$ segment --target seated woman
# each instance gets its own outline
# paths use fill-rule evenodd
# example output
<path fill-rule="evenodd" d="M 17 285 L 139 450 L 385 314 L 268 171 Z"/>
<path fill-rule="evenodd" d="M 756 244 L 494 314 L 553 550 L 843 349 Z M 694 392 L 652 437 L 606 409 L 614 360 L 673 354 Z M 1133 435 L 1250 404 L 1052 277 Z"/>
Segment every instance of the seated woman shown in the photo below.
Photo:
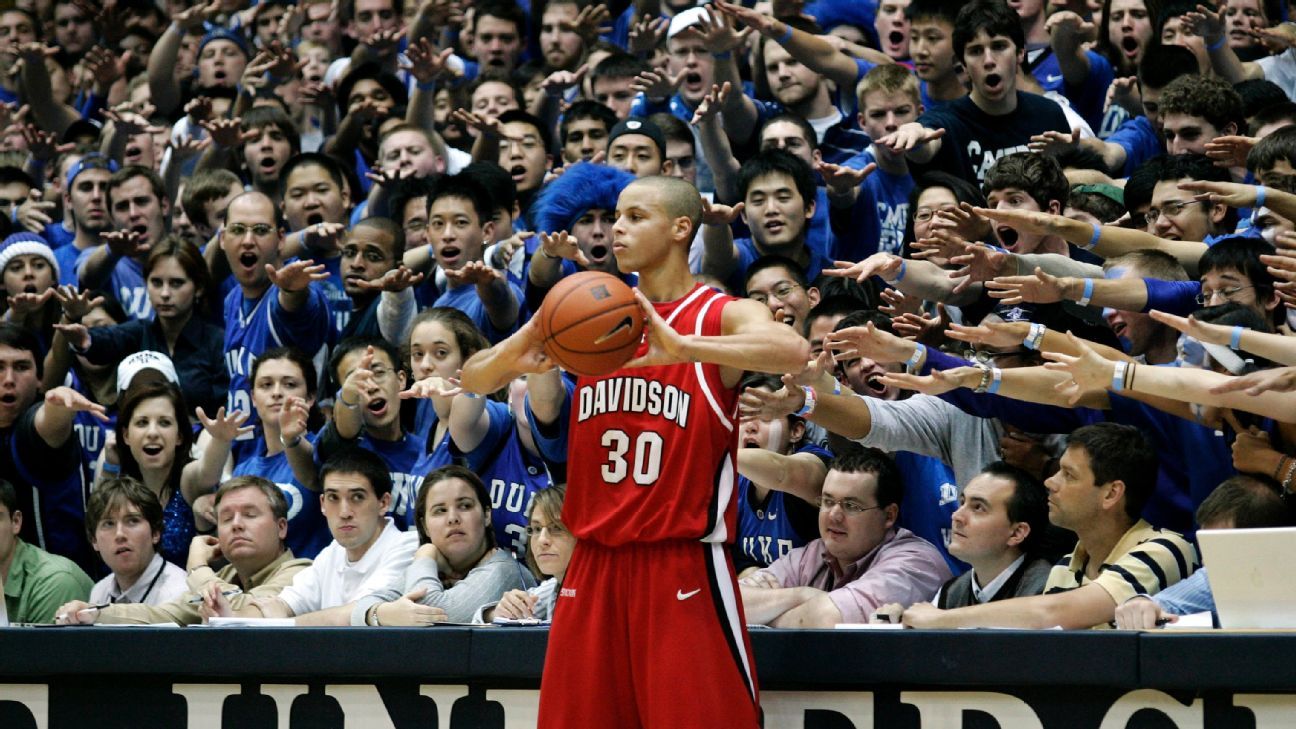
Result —
<path fill-rule="evenodd" d="M 562 581 L 577 540 L 560 520 L 565 496 L 565 486 L 557 485 L 536 492 L 528 515 L 528 539 L 527 562 L 533 573 L 547 578 L 535 588 L 511 590 L 503 595 L 497 603 L 489 603 L 481 607 L 473 620 L 477 623 L 488 623 L 497 618 L 512 619 L 534 618 L 546 622 L 552 621 L 554 607 Z"/>
<path fill-rule="evenodd" d="M 136 479 L 114 477 L 102 481 L 87 501 L 86 523 L 93 546 L 112 573 L 95 584 L 90 593 L 89 602 L 95 605 L 109 603 L 135 603 L 158 605 L 177 599 L 188 590 L 185 570 L 164 559 L 156 550 L 161 540 L 163 528 L 163 507 L 154 493 Z"/>
<path fill-rule="evenodd" d="M 402 583 L 357 599 L 352 616 L 352 625 L 423 625 L 440 620 L 467 623 L 482 604 L 498 600 L 508 590 L 533 588 L 535 580 L 508 551 L 495 546 L 494 533 L 490 526 L 490 502 L 486 487 L 476 474 L 462 466 L 450 465 L 434 470 L 424 480 L 416 499 L 417 526 L 421 543 Z M 445 611 L 429 611 L 428 606 Z"/>

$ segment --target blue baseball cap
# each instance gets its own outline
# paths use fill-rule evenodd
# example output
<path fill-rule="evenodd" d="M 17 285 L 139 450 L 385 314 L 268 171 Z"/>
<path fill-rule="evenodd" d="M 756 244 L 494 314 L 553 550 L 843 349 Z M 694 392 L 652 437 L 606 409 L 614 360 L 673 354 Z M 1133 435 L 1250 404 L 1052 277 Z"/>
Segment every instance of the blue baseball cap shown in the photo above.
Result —
<path fill-rule="evenodd" d="M 70 168 L 65 179 L 65 189 L 71 189 L 75 179 L 82 172 L 88 169 L 104 169 L 112 173 L 119 171 L 119 166 L 116 161 L 98 152 L 92 152 L 85 155 Z"/>

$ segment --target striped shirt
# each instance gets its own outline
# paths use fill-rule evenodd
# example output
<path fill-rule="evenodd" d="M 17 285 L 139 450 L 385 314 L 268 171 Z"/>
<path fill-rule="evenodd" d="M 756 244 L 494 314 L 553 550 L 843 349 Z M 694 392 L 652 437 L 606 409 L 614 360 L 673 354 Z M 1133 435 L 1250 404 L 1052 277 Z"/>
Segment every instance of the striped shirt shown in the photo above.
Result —
<path fill-rule="evenodd" d="M 1200 561 L 1195 547 L 1177 533 L 1154 528 L 1144 520 L 1138 520 L 1115 545 L 1095 580 L 1091 580 L 1085 575 L 1089 556 L 1082 545 L 1077 545 L 1075 550 L 1052 568 L 1045 586 L 1044 595 L 1072 590 L 1092 582 L 1099 584 L 1118 606 L 1138 594 L 1153 595 L 1187 577 L 1200 567 Z"/>

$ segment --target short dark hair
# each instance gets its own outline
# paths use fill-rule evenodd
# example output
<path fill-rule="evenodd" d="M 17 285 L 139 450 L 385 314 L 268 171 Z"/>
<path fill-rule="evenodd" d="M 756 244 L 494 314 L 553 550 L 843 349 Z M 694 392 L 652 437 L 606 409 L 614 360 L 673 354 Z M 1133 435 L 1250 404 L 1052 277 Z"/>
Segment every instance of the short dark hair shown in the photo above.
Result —
<path fill-rule="evenodd" d="M 1195 518 L 1198 525 L 1232 519 L 1233 528 L 1244 529 L 1280 527 L 1289 526 L 1292 522 L 1292 513 L 1283 499 L 1276 484 L 1268 478 L 1245 475 L 1236 475 L 1224 481 L 1205 498 L 1196 511 Z"/>
<path fill-rule="evenodd" d="M 405 249 L 404 228 L 391 217 L 371 215 L 360 220 L 352 227 L 352 231 L 362 226 L 374 229 L 392 238 L 393 269 L 400 266 Z"/>
<path fill-rule="evenodd" d="M 30 353 L 35 363 L 35 370 L 37 378 L 43 377 L 43 357 L 39 341 L 34 333 L 28 329 L 13 322 L 0 322 L 0 346 L 8 347 L 13 349 Z"/>
<path fill-rule="evenodd" d="M 1234 85 L 1233 88 L 1243 102 L 1244 113 L 1247 118 L 1251 118 L 1259 112 L 1273 105 L 1289 103 L 1289 99 L 1284 91 L 1275 83 L 1266 79 L 1247 79 Z"/>
<path fill-rule="evenodd" d="M 1182 46 L 1151 43 L 1146 47 L 1138 68 L 1138 80 L 1142 88 L 1162 89 L 1181 76 L 1196 74 L 1198 67 L 1196 59 L 1192 52 Z"/>
<path fill-rule="evenodd" d="M 526 37 L 526 15 L 518 5 L 510 0 L 479 0 L 475 6 L 475 18 L 479 19 L 486 16 L 494 17 L 514 24 L 517 30 L 519 43 L 525 43 Z"/>
<path fill-rule="evenodd" d="M 740 199 L 745 199 L 749 188 L 757 179 L 772 174 L 781 174 L 790 177 L 807 208 L 815 203 L 817 196 L 817 189 L 813 172 L 806 162 L 792 153 L 779 149 L 770 149 L 758 152 L 740 167 L 738 179 L 738 191 Z"/>
<path fill-rule="evenodd" d="M 287 183 L 293 172 L 302 167 L 315 166 L 321 167 L 341 191 L 350 187 L 348 177 L 342 164 L 336 157 L 320 152 L 307 152 L 294 155 L 286 162 L 279 175 L 278 186 L 279 198 L 283 198 L 287 190 Z"/>
<path fill-rule="evenodd" d="M 524 96 L 520 85 L 505 71 L 495 68 L 486 68 L 479 73 L 477 77 L 468 84 L 466 90 L 467 99 L 471 102 L 471 98 L 475 91 L 485 84 L 494 82 L 507 85 L 510 89 L 519 108 L 525 108 Z M 514 70 L 516 76 L 525 68 L 525 64 Z"/>
<path fill-rule="evenodd" d="M 300 133 L 295 123 L 280 106 L 255 106 L 242 113 L 240 127 L 243 132 L 262 129 L 273 126 L 279 129 L 285 136 L 290 144 L 292 154 L 297 154 L 301 151 L 300 138 Z"/>
<path fill-rule="evenodd" d="M 941 21 L 947 23 L 952 27 L 955 23 L 962 3 L 958 0 L 914 0 L 905 8 L 905 17 L 912 23 L 918 21 Z"/>
<path fill-rule="evenodd" d="M 553 140 L 551 131 L 539 118 L 521 109 L 511 109 L 500 114 L 498 120 L 501 125 L 516 122 L 525 123 L 535 128 L 540 136 L 546 153 L 550 152 L 553 148 Z"/>
<path fill-rule="evenodd" d="M 801 266 L 789 257 L 777 254 L 767 254 L 759 257 L 747 268 L 744 279 L 744 287 L 758 273 L 769 268 L 779 268 L 787 271 L 791 279 L 804 289 L 809 288 L 809 283 Z"/>
<path fill-rule="evenodd" d="M 1241 97 L 1230 84 L 1220 79 L 1206 76 L 1190 75 L 1177 78 L 1165 87 L 1160 98 L 1160 115 L 1163 120 L 1167 114 L 1183 114 L 1204 119 L 1218 130 L 1222 130 L 1232 122 L 1238 134 L 1247 129 L 1245 107 Z"/>
<path fill-rule="evenodd" d="M 904 482 L 900 471 L 892 458 L 877 448 L 863 447 L 849 450 L 835 457 L 829 464 L 829 469 L 844 473 L 870 473 L 875 476 L 877 484 L 876 493 L 877 505 L 883 508 L 892 504 L 899 506 L 904 496 Z"/>
<path fill-rule="evenodd" d="M 492 221 L 495 207 L 492 199 L 483 186 L 473 175 L 461 172 L 454 175 L 441 177 L 429 193 L 427 199 L 427 206 L 430 211 L 435 202 L 444 198 L 452 198 L 467 201 L 477 216 L 479 225 Z"/>
<path fill-rule="evenodd" d="M 392 98 L 396 108 L 404 108 L 408 102 L 408 92 L 404 84 L 393 74 L 383 70 L 382 66 L 376 62 L 367 62 L 350 68 L 336 85 L 336 100 L 340 118 L 348 113 L 350 94 L 355 84 L 362 80 L 372 80 L 379 84 Z"/>
<path fill-rule="evenodd" d="M 980 475 L 985 475 L 1006 479 L 1013 483 L 1013 491 L 1007 503 L 1007 515 L 1010 522 L 1025 522 L 1029 527 L 1029 534 L 1020 546 L 1021 551 L 1028 554 L 1035 553 L 1049 528 L 1048 503 L 1048 492 L 1044 485 L 1037 477 L 1018 467 L 1001 460 L 991 463 L 983 468 Z"/>
<path fill-rule="evenodd" d="M 846 295 L 835 295 L 822 298 L 807 314 L 807 321 L 822 317 L 847 316 L 866 307 L 866 303 L 855 297 Z"/>
<path fill-rule="evenodd" d="M 1273 248 L 1262 239 L 1238 235 L 1233 235 L 1219 239 L 1204 252 L 1198 262 L 1198 271 L 1200 276 L 1213 271 L 1228 269 L 1235 270 L 1242 274 L 1259 290 L 1271 292 L 1275 284 L 1275 279 L 1266 266 L 1260 260 L 1259 256 L 1273 254 Z"/>
<path fill-rule="evenodd" d="M 565 146 L 567 142 L 568 130 L 571 123 L 583 119 L 592 119 L 602 122 L 606 131 L 610 131 L 617 123 L 616 114 L 607 106 L 596 101 L 588 100 L 579 100 L 572 104 L 563 117 L 559 130 L 560 144 Z"/>
<path fill-rule="evenodd" d="M 649 116 L 648 121 L 657 125 L 668 143 L 673 141 L 694 144 L 694 138 L 689 124 L 668 112 L 659 112 Z"/>
<path fill-rule="evenodd" d="M 1003 156 L 987 171 L 983 185 L 984 190 L 988 196 L 990 192 L 1011 187 L 1021 190 L 1032 197 L 1043 211 L 1047 211 L 1050 203 L 1055 201 L 1064 207 L 1069 196 L 1070 184 L 1058 163 L 1048 156 L 1029 152 L 1020 152 Z"/>
<path fill-rule="evenodd" d="M 1252 127 L 1250 131 L 1253 135 L 1262 127 L 1284 121 L 1288 125 L 1296 124 L 1296 103 L 1285 100 L 1281 102 L 1268 105 L 1249 115 Z M 1261 138 L 1261 142 L 1273 136 L 1271 134 Z M 1248 167 L 1251 161 L 1248 157 Z"/>
<path fill-rule="evenodd" d="M 18 509 L 19 504 L 15 487 L 7 480 L 0 478 L 0 506 L 3 506 L 9 513 L 11 517 Z"/>
<path fill-rule="evenodd" d="M 1093 170 L 1107 174 L 1112 171 L 1098 151 L 1087 147 L 1079 146 L 1069 146 L 1063 149 L 1046 152 L 1046 156 L 1052 158 L 1064 171 L 1068 169 L 1081 170 Z"/>
<path fill-rule="evenodd" d="M 1154 27 L 1154 37 L 1159 39 L 1165 25 L 1170 20 L 1196 11 L 1198 0 L 1164 0 L 1153 19 Z M 1203 4 L 1214 9 L 1214 3 L 1208 1 Z M 1192 73 L 1196 73 L 1196 68 L 1194 64 Z"/>
<path fill-rule="evenodd" d="M 243 475 L 234 477 L 222 483 L 215 492 L 214 508 L 218 509 L 221 501 L 226 495 L 234 491 L 251 488 L 259 491 L 267 498 L 273 515 L 275 519 L 288 519 L 288 504 L 283 492 L 277 485 L 265 478 L 253 475 Z"/>
<path fill-rule="evenodd" d="M 1125 212 L 1124 206 L 1109 196 L 1096 192 L 1082 192 L 1073 190 L 1068 196 L 1065 206 L 1088 213 L 1096 218 L 1103 224 L 1110 224 L 1123 216 Z"/>
<path fill-rule="evenodd" d="M 354 336 L 343 340 L 336 346 L 330 358 L 328 368 L 329 374 L 340 385 L 345 379 L 339 370 L 342 360 L 350 354 L 358 350 L 363 351 L 369 347 L 373 347 L 376 352 L 383 352 L 388 356 L 393 368 L 399 371 L 403 369 L 403 362 L 398 349 L 385 338 L 376 336 Z"/>
<path fill-rule="evenodd" d="M 1257 174 L 1262 171 L 1271 169 L 1276 166 L 1278 162 L 1285 161 L 1291 164 L 1296 164 L 1296 125 L 1278 129 L 1260 139 L 1248 153 L 1246 162 L 1248 170 Z M 1296 105 L 1293 105 L 1293 111 L 1296 111 Z"/>
<path fill-rule="evenodd" d="M 184 213 L 190 221 L 200 221 L 207 225 L 211 223 L 205 219 L 205 207 L 207 203 L 216 201 L 228 194 L 233 185 L 242 190 L 243 183 L 236 174 L 226 169 L 215 169 L 198 171 L 186 180 L 180 202 Z"/>
<path fill-rule="evenodd" d="M 1189 153 L 1175 155 L 1167 155 L 1158 169 L 1153 187 L 1158 183 L 1171 182 L 1186 179 L 1197 181 L 1208 181 L 1227 182 L 1231 180 L 1228 170 L 1217 166 L 1205 155 Z M 1224 220 L 1215 226 L 1217 230 L 1231 230 L 1236 219 L 1236 210 L 1228 207 L 1228 212 Z"/>
<path fill-rule="evenodd" d="M 983 193 L 975 183 L 949 173 L 937 170 L 923 173 L 915 179 L 915 184 L 909 194 L 904 241 L 911 241 L 915 240 L 914 227 L 914 217 L 916 213 L 919 199 L 924 191 L 931 188 L 944 188 L 950 190 L 958 202 L 964 202 L 977 207 L 985 207 L 987 203 Z"/>
<path fill-rule="evenodd" d="M 636 77 L 641 73 L 651 70 L 648 64 L 633 54 L 621 52 L 612 54 L 599 61 L 592 70 L 590 74 L 591 83 L 597 78 L 619 78 Z"/>
<path fill-rule="evenodd" d="M 149 183 L 151 190 L 160 204 L 167 204 L 169 200 L 166 196 L 164 183 L 160 176 L 151 169 L 138 165 L 124 166 L 109 178 L 106 188 L 106 201 L 110 210 L 113 203 L 112 198 L 114 189 L 137 177 L 144 177 Z"/>
<path fill-rule="evenodd" d="M 759 140 L 766 128 L 773 124 L 782 122 L 790 123 L 799 128 L 811 149 L 817 149 L 819 145 L 817 133 L 805 118 L 797 113 L 783 112 L 769 118 L 762 123 L 757 132 L 756 138 Z"/>
<path fill-rule="evenodd" d="M 133 477 L 142 478 L 140 466 L 131 452 L 125 436 L 136 409 L 147 400 L 158 398 L 170 400 L 174 410 L 178 436 L 173 463 L 168 483 L 173 487 L 178 487 L 183 469 L 191 459 L 190 453 L 194 439 L 194 432 L 191 426 L 191 412 L 186 405 L 183 394 L 179 387 L 158 374 L 156 378 L 142 378 L 137 376 L 121 395 L 118 402 L 118 418 L 115 425 L 116 447 L 121 473 Z"/>
<path fill-rule="evenodd" d="M 26 184 L 28 188 L 36 187 L 35 183 L 29 175 L 20 168 L 12 165 L 0 166 L 0 185 L 6 185 L 16 183 Z"/>
<path fill-rule="evenodd" d="M 475 472 L 461 465 L 453 464 L 440 467 L 432 471 L 424 478 L 416 496 L 414 520 L 419 537 L 420 544 L 430 543 L 430 538 L 425 529 L 424 520 L 428 495 L 432 487 L 441 482 L 453 478 L 461 479 L 470 485 L 486 517 L 491 514 L 492 504 L 489 492 L 483 481 Z M 494 530 L 488 522 L 484 528 L 486 544 L 493 549 L 496 545 Z"/>
<path fill-rule="evenodd" d="M 393 219 L 398 221 L 402 219 L 406 205 L 411 201 L 420 198 L 426 198 L 435 185 L 435 178 L 417 177 L 406 177 L 397 181 L 392 186 L 389 196 L 389 203 L 388 208 Z"/>
<path fill-rule="evenodd" d="M 148 523 L 152 532 L 158 534 L 162 533 L 164 522 L 163 507 L 157 496 L 139 480 L 128 476 L 110 476 L 103 479 L 91 493 L 86 503 L 85 525 L 89 541 L 94 542 L 99 523 L 113 510 L 127 504 L 137 507 L 141 515 Z"/>
<path fill-rule="evenodd" d="M 375 496 L 379 498 L 392 492 L 392 482 L 388 466 L 377 454 L 359 447 L 354 446 L 344 448 L 331 457 L 322 467 L 319 474 L 319 480 L 322 491 L 324 482 L 330 474 L 348 474 L 361 476 L 368 482 Z"/>
<path fill-rule="evenodd" d="M 497 163 L 488 161 L 481 161 L 471 163 L 460 170 L 460 174 L 468 175 L 482 186 L 489 196 L 493 205 L 493 210 L 506 209 L 511 216 L 517 200 L 517 193 L 516 186 L 508 172 Z"/>
<path fill-rule="evenodd" d="M 1108 422 L 1079 427 L 1067 437 L 1067 448 L 1082 448 L 1087 455 L 1095 487 L 1120 480 L 1125 486 L 1124 496 L 1126 516 L 1132 521 L 1137 521 L 1146 503 L 1154 491 L 1159 466 L 1156 452 L 1142 431 L 1138 427 Z"/>
<path fill-rule="evenodd" d="M 1132 215 L 1137 215 L 1139 210 L 1147 208 L 1150 204 L 1154 189 L 1169 156 L 1162 154 L 1151 158 L 1132 171 L 1123 189 L 1124 203 L 1127 211 Z"/>
<path fill-rule="evenodd" d="M 1007 36 L 1013 43 L 1017 52 L 1025 49 L 1025 40 L 1020 18 L 1003 0 L 975 0 L 960 9 L 955 20 L 952 36 L 956 61 L 962 62 L 966 45 L 982 30 L 990 36 Z"/>

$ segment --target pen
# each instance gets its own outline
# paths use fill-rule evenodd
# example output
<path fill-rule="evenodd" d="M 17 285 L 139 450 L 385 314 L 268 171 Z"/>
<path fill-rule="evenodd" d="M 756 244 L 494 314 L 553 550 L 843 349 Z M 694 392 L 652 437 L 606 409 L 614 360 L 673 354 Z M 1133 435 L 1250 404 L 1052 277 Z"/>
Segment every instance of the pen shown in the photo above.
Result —
<path fill-rule="evenodd" d="M 227 598 L 241 594 L 242 594 L 242 590 L 235 587 L 234 589 L 222 591 L 221 595 Z M 201 595 L 188 599 L 188 604 L 194 605 L 202 603 L 204 598 Z"/>
<path fill-rule="evenodd" d="M 101 609 L 109 606 L 111 603 L 103 603 L 90 605 L 76 612 L 80 613 L 94 611 L 96 612 Z M 60 613 L 55 616 L 55 623 L 67 623 L 70 614 L 65 613 Z"/>

